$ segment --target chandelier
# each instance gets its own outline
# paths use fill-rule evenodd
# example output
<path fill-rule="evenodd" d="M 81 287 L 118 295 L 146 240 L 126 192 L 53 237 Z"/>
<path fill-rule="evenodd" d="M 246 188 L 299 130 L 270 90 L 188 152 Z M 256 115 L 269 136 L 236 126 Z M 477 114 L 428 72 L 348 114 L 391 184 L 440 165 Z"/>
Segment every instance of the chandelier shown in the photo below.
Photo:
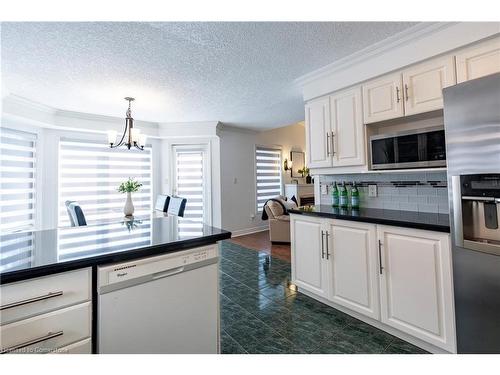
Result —
<path fill-rule="evenodd" d="M 134 121 L 131 115 L 131 102 L 135 100 L 134 98 L 130 97 L 123 98 L 128 101 L 128 108 L 126 112 L 125 127 L 123 134 L 119 142 L 116 144 L 117 135 L 117 131 L 113 130 L 108 131 L 108 142 L 111 148 L 116 148 L 125 145 L 129 150 L 134 147 L 140 150 L 144 150 L 145 143 L 146 139 L 146 135 L 141 134 L 140 130 L 133 127 L 133 123 Z"/>

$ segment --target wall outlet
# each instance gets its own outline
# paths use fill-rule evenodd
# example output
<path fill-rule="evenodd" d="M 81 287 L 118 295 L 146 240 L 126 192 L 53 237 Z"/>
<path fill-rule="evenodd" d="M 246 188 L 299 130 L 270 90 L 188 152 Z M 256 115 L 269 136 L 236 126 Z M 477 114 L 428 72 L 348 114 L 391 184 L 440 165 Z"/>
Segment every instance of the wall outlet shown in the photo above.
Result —
<path fill-rule="evenodd" d="M 371 197 L 377 197 L 377 185 L 373 184 L 374 185 L 368 185 L 368 196 Z"/>
<path fill-rule="evenodd" d="M 250 214 L 250 219 L 253 220 L 255 219 L 255 214 Z"/>
<path fill-rule="evenodd" d="M 327 185 L 325 184 L 321 184 L 321 193 L 322 195 L 326 195 L 328 194 Z"/>

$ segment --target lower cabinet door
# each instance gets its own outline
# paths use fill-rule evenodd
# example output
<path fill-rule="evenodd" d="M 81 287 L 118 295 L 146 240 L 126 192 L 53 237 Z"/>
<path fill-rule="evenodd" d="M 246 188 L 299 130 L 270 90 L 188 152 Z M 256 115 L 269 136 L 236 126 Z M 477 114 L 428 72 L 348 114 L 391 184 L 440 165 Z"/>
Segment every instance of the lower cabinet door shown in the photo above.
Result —
<path fill-rule="evenodd" d="M 432 344 L 452 352 L 456 352 L 452 279 L 449 234 L 393 227 L 378 226 L 378 234 L 382 271 L 380 277 L 381 318 L 382 322 L 414 336 Z"/>
<path fill-rule="evenodd" d="M 290 222 L 291 224 L 291 235 L 292 275 L 293 282 L 299 287 L 323 297 L 327 298 L 328 294 L 327 265 L 324 238 L 323 219 L 292 214 Z"/>
<path fill-rule="evenodd" d="M 372 318 L 379 319 L 378 276 L 377 272 L 378 266 L 376 245 L 376 225 L 342 220 L 327 220 L 328 252 L 330 274 L 330 295 L 329 299 L 338 304 Z"/>

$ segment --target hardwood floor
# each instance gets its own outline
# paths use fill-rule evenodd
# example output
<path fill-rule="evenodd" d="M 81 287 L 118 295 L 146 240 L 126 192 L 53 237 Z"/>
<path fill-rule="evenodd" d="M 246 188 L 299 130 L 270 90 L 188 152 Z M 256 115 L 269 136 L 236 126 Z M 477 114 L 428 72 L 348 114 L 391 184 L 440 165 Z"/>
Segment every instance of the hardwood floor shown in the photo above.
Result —
<path fill-rule="evenodd" d="M 251 249 L 258 251 L 265 252 L 278 258 L 290 262 L 291 260 L 291 255 L 290 244 L 272 244 L 269 238 L 269 233 L 270 232 L 266 231 L 261 232 L 233 238 L 230 241 L 234 243 L 245 247 Z"/>

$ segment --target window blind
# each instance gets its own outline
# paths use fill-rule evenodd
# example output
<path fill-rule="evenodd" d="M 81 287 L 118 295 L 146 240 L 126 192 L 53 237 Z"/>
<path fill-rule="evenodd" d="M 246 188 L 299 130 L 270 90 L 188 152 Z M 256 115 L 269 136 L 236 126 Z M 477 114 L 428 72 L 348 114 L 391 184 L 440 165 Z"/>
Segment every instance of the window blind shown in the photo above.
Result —
<path fill-rule="evenodd" d="M 99 221 L 119 219 L 123 217 L 123 207 L 125 203 L 125 195 L 117 191 L 119 185 L 130 177 L 134 178 L 143 184 L 139 192 L 133 194 L 133 201 L 135 209 L 134 215 L 150 215 L 152 207 L 152 160 L 150 147 L 145 147 L 144 151 L 123 148 L 112 149 L 101 143 L 68 139 L 61 139 L 59 146 L 59 226 L 66 226 L 70 224 L 64 201 L 71 200 L 76 201 L 80 204 L 88 224 Z"/>
<path fill-rule="evenodd" d="M 0 231 L 2 233 L 27 229 L 33 227 L 35 223 L 35 181 L 36 159 L 36 134 L 2 127 L 0 129 Z"/>
<path fill-rule="evenodd" d="M 281 149 L 257 146 L 256 149 L 256 203 L 257 212 L 261 212 L 266 201 L 271 198 L 281 195 L 282 189 L 281 162 Z"/>
<path fill-rule="evenodd" d="M 186 207 L 184 214 L 184 218 L 201 223 L 204 221 L 204 180 L 203 155 L 203 151 L 198 149 L 176 149 L 176 195 L 187 199 Z"/>

